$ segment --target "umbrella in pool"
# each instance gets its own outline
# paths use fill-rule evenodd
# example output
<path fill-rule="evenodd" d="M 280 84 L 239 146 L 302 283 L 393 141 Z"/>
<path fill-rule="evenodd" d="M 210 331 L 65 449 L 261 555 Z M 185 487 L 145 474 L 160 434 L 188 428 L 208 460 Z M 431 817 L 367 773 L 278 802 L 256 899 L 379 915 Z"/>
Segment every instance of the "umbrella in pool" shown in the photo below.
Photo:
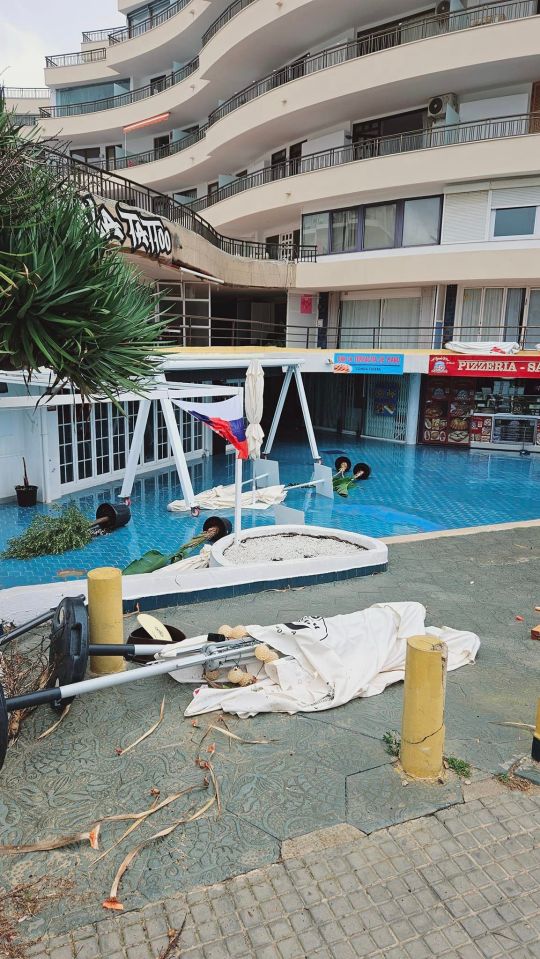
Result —
<path fill-rule="evenodd" d="M 245 411 L 248 424 L 246 431 L 249 453 L 249 457 L 253 460 L 257 459 L 260 455 L 264 433 L 260 425 L 263 411 L 264 379 L 264 373 L 259 360 L 252 360 L 247 370 L 245 385 Z"/>

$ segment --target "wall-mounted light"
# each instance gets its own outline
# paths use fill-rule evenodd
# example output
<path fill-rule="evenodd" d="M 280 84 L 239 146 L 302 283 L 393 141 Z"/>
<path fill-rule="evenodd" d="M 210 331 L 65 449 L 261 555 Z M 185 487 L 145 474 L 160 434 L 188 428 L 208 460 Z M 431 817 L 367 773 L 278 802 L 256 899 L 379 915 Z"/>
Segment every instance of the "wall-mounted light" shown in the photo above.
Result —
<path fill-rule="evenodd" d="M 166 112 L 146 119 L 129 124 L 123 127 L 123 133 L 126 134 L 167 120 L 170 116 L 170 112 Z"/>

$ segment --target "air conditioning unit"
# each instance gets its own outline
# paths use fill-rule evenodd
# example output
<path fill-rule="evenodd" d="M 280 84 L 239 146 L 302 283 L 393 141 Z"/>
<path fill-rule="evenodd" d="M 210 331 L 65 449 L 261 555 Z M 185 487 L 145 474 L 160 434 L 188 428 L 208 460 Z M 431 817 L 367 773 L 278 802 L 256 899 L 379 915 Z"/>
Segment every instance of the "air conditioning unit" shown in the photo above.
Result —
<path fill-rule="evenodd" d="M 449 14 L 451 5 L 449 0 L 441 0 L 436 6 L 436 15 L 441 16 L 445 16 Z"/>
<path fill-rule="evenodd" d="M 456 95 L 454 93 L 433 97 L 428 105 L 428 116 L 430 120 L 435 120 L 445 117 L 447 108 L 449 105 L 454 111 L 458 112 L 458 99 Z"/>

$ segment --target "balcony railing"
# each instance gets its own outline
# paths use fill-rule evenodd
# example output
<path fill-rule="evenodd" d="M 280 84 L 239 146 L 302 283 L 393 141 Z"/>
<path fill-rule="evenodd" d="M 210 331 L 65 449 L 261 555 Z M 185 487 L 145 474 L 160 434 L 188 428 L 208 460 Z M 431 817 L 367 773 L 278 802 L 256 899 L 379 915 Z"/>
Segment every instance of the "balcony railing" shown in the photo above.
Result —
<path fill-rule="evenodd" d="M 86 114 L 122 107 L 144 100 L 176 85 L 191 75 L 198 67 L 198 57 L 177 71 L 166 76 L 161 80 L 153 82 L 143 87 L 121 94 L 99 100 L 62 105 L 39 109 L 42 117 L 62 117 Z"/>
<path fill-rule="evenodd" d="M 60 67 L 73 66 L 93 62 L 102 61 L 106 59 L 107 48 L 98 48 L 90 50 L 60 55 L 46 56 L 46 69 Z"/>
<path fill-rule="evenodd" d="M 182 11 L 193 0 L 177 0 L 162 12 L 158 13 L 139 23 L 131 23 L 128 27 L 117 30 L 109 35 L 109 43 L 112 44 L 120 43 L 133 38 L 140 36 L 164 23 Z"/>
<path fill-rule="evenodd" d="M 202 47 L 204 47 L 213 37 L 219 31 L 232 19 L 245 8 L 253 3 L 255 0 L 234 0 L 226 9 L 210 26 L 206 32 L 202 35 Z"/>
<path fill-rule="evenodd" d="M 3 87 L 3 93 L 5 98 L 18 100 L 23 99 L 50 99 L 50 92 L 49 88 L 33 88 L 11 87 Z"/>
<path fill-rule="evenodd" d="M 142 186 L 122 177 L 45 147 L 38 143 L 29 143 L 26 148 L 29 161 L 45 165 L 52 170 L 58 180 L 72 184 L 81 194 L 89 193 L 103 200 L 120 201 L 166 219 L 200 236 L 212 245 L 233 256 L 268 260 L 273 253 L 273 258 L 291 260 L 316 261 L 316 246 L 281 244 L 270 251 L 265 243 L 228 237 L 221 234 L 196 213 L 170 197 L 155 190 Z"/>
<path fill-rule="evenodd" d="M 434 126 L 428 129 L 371 139 L 341 147 L 337 147 L 285 161 L 276 165 L 263 168 L 222 187 L 213 193 L 194 200 L 188 204 L 191 209 L 198 212 L 216 203 L 257 187 L 286 178 L 359 161 L 409 152 L 481 141 L 540 133 L 540 112 L 451 125 Z"/>
<path fill-rule="evenodd" d="M 454 338 L 453 330 L 441 323 L 411 327 L 384 326 L 343 329 L 339 326 L 321 328 L 316 326 L 230 318 L 183 315 L 172 319 L 162 336 L 166 344 L 180 346 L 268 346 L 307 349 L 319 348 L 327 350 L 417 349 L 440 350 L 450 340 Z M 487 330 L 478 326 L 462 328 L 455 336 L 466 341 L 490 341 L 501 338 L 518 342 L 522 350 L 534 349 L 534 344 L 540 341 L 540 327 L 523 328 L 519 333 L 505 331 L 499 324 Z"/>
<path fill-rule="evenodd" d="M 32 114 L 23 114 L 15 113 L 12 118 L 15 124 L 19 126 L 35 126 L 39 121 L 39 116 Z"/>
<path fill-rule="evenodd" d="M 183 151 L 203 139 L 206 134 L 207 126 L 203 126 L 198 130 L 178 140 L 172 142 L 162 147 L 156 148 L 140 153 L 117 158 L 109 168 L 112 169 L 125 169 L 142 164 L 156 161 Z"/>
<path fill-rule="evenodd" d="M 424 18 L 410 23 L 405 22 L 387 30 L 376 31 L 369 35 L 341 45 L 333 47 L 282 68 L 248 86 L 230 98 L 210 113 L 208 121 L 211 125 L 247 103 L 282 85 L 328 68 L 403 44 L 473 27 L 531 16 L 537 13 L 537 0 L 519 0 L 519 2 L 502 2 L 477 7 L 455 14 Z"/>
<path fill-rule="evenodd" d="M 82 33 L 82 43 L 109 41 L 110 36 L 123 31 L 124 28 L 117 26 L 113 28 L 107 28 L 91 31 L 86 31 Z"/>

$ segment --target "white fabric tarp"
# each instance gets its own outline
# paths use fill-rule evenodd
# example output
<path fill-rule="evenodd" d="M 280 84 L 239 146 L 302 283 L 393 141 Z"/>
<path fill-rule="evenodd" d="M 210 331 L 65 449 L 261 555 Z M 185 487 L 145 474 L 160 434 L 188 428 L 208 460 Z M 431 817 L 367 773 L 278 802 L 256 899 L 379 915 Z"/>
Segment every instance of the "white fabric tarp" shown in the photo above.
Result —
<path fill-rule="evenodd" d="M 255 500 L 251 489 L 241 494 L 241 502 L 242 508 L 260 509 L 264 510 L 283 502 L 286 496 L 286 488 L 280 484 L 255 490 Z M 195 504 L 202 509 L 214 510 L 234 509 L 235 499 L 235 485 L 220 486 L 202 492 L 195 496 Z M 185 500 L 175 500 L 168 504 L 167 509 L 173 512 L 177 511 L 182 512 L 190 511 L 190 507 Z"/>
<path fill-rule="evenodd" d="M 520 345 L 516 342 L 501 342 L 493 341 L 477 342 L 451 341 L 445 344 L 445 349 L 454 352 L 466 354 L 491 355 L 510 355 L 520 352 Z"/>
<path fill-rule="evenodd" d="M 195 690 L 193 699 L 185 711 L 187 717 L 219 709 L 243 717 L 265 712 L 302 712 L 321 711 L 339 706 L 355 698 L 377 695 L 389 685 L 404 679 L 407 637 L 426 634 L 442 639 L 448 647 L 448 671 L 474 662 L 480 643 L 476 634 L 447 627 L 425 627 L 425 607 L 415 602 L 376 604 L 363 611 L 329 617 L 306 616 L 296 621 L 267 627 L 252 624 L 246 628 L 250 635 L 282 654 L 279 660 L 263 666 L 256 658 L 245 663 L 247 669 L 262 678 L 251 686 L 220 690 L 204 686 Z M 195 681 L 181 671 L 171 674 L 178 682 Z M 161 655 L 174 654 L 174 646 Z"/>

